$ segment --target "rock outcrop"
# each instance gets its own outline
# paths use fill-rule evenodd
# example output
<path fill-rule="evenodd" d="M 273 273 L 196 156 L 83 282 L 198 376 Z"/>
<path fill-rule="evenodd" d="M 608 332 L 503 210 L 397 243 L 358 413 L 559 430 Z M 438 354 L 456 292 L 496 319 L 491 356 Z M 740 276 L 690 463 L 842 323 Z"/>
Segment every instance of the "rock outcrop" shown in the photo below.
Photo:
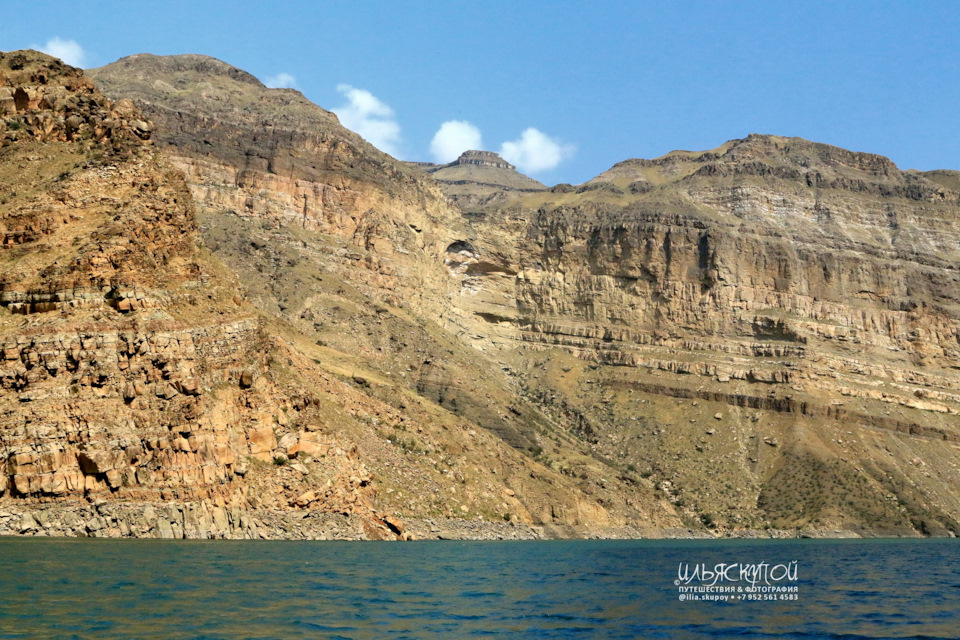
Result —
<path fill-rule="evenodd" d="M 444 193 L 466 213 L 471 213 L 482 207 L 505 202 L 518 193 L 546 190 L 546 186 L 541 183 L 518 172 L 515 166 L 509 163 L 492 151 L 468 150 L 451 163 L 440 165 L 429 163 L 406 163 L 423 170 L 442 185 Z"/>
<path fill-rule="evenodd" d="M 155 106 L 156 125 L 143 120 L 147 102 L 112 102 L 91 87 L 79 71 L 41 54 L 25 52 L 4 56 L 3 82 L 14 94 L 43 77 L 44 86 L 75 88 L 85 99 L 64 97 L 65 110 L 39 100 L 8 116 L 0 166 L 0 224 L 5 235 L 0 293 L 0 527 L 4 533 L 168 537 L 330 537 L 404 538 L 406 520 L 438 518 L 466 525 L 412 527 L 421 534 L 523 537 L 529 524 L 563 525 L 572 536 L 635 523 L 675 525 L 676 518 L 649 486 L 631 487 L 624 480 L 586 491 L 546 461 L 529 457 L 537 427 L 557 429 L 516 393 L 504 371 L 488 371 L 480 354 L 456 342 L 442 327 L 452 306 L 445 249 L 464 223 L 436 186 L 338 126 L 334 117 L 290 92 L 270 92 L 247 74 L 203 57 L 160 61 L 174 71 L 212 80 L 192 93 L 183 82 L 178 113 Z M 228 107 L 214 119 L 187 109 L 195 97 L 204 106 L 226 88 L 264 105 L 254 118 Z M 79 136 L 60 135 L 56 126 L 26 127 L 76 116 L 84 122 L 112 121 L 102 135 L 92 124 Z M 602 466 L 573 441 L 561 445 L 584 472 L 599 479 Z M 227 263 L 212 257 L 199 232 Z M 287 127 L 265 142 L 262 131 Z M 383 323 L 392 328 L 390 335 L 373 333 Z"/>
<path fill-rule="evenodd" d="M 94 145 L 116 152 L 131 144 L 136 145 L 150 138 L 151 125 L 142 119 L 129 100 L 112 103 L 104 98 L 80 69 L 70 67 L 55 59 L 45 66 L 38 66 L 31 52 L 16 52 L 3 55 L 5 72 L 0 85 L 0 137 L 4 144 L 21 140 L 72 142 L 85 142 L 88 149 Z"/>
<path fill-rule="evenodd" d="M 386 399 L 402 413 L 410 412 L 409 392 L 440 413 L 423 417 L 415 439 L 403 433 L 391 439 L 417 451 L 434 448 L 420 443 L 431 424 L 449 451 L 491 446 L 498 451 L 496 469 L 480 462 L 483 490 L 466 490 L 470 501 L 487 501 L 483 512 L 504 518 L 569 527 L 606 527 L 635 522 L 677 522 L 648 486 L 613 479 L 595 493 L 594 486 L 607 468 L 523 395 L 509 372 L 457 338 L 464 309 L 456 257 L 471 235 L 469 220 L 444 198 L 439 185 L 418 171 L 379 152 L 337 123 L 334 116 L 289 90 L 271 90 L 230 65 L 200 56 L 132 56 L 91 73 L 109 96 L 130 97 L 156 120 L 155 141 L 183 169 L 197 204 L 205 243 L 240 274 L 257 304 L 307 339 L 316 361 L 336 360 L 335 370 L 364 381 L 358 388 Z M 407 491 L 378 496 L 405 516 L 440 514 L 450 517 L 478 509 L 465 503 L 457 487 L 448 487 L 453 499 L 435 501 L 431 512 L 413 508 Z M 521 182 L 542 186 L 505 167 L 501 158 L 479 154 L 485 166 L 465 163 L 463 168 L 504 173 Z M 508 501 L 496 500 L 516 473 L 525 488 Z M 529 457 L 550 439 L 560 460 Z M 303 189 L 334 193 L 336 197 L 303 201 Z M 456 431 L 437 416 L 449 411 L 460 421 Z M 406 478 L 406 473 L 393 467 L 391 475 Z M 462 428 L 477 435 L 463 438 Z"/>
<path fill-rule="evenodd" d="M 441 236 L 460 225 L 459 213 L 451 207 L 435 184 L 419 179 L 419 173 L 383 153 L 340 124 L 334 114 L 314 105 L 294 89 L 268 89 L 251 75 L 215 59 L 200 55 L 156 56 L 141 53 L 88 72 L 107 95 L 132 99 L 157 128 L 156 139 L 184 174 L 200 209 L 277 222 L 341 239 L 355 252 L 366 273 L 353 276 L 386 301 L 417 305 L 418 310 L 435 315 L 442 313 L 444 288 L 429 278 L 440 268 L 429 269 L 443 248 Z"/>
<path fill-rule="evenodd" d="M 958 271 L 960 196 L 945 173 L 901 172 L 889 159 L 792 138 L 754 135 L 703 153 L 676 152 L 659 159 L 624 161 L 585 185 L 517 196 L 482 210 L 473 239 L 447 258 L 468 302 L 460 322 L 479 347 L 500 350 L 505 361 L 528 373 L 541 398 L 594 440 L 598 453 L 669 483 L 671 497 L 691 517 L 722 527 L 786 523 L 849 526 L 855 523 L 901 531 L 958 531 L 956 442 L 960 432 L 960 275 Z M 711 408 L 733 407 L 730 439 L 704 438 L 705 399 Z M 835 494 L 800 499 L 795 493 L 815 495 L 824 484 L 848 485 L 857 477 L 857 500 Z M 544 359 L 560 360 L 562 351 L 588 363 L 537 369 Z M 808 478 L 784 495 L 783 473 Z M 902 458 L 937 461 L 935 475 L 922 465 L 903 464 Z M 925 498 L 907 497 L 892 485 L 918 491 Z M 779 446 L 756 449 L 754 442 L 776 442 Z M 893 511 L 875 507 L 898 503 Z"/>
<path fill-rule="evenodd" d="M 709 151 L 622 162 L 586 184 L 544 188 L 490 152 L 468 152 L 450 166 L 407 165 L 377 151 L 295 90 L 269 90 L 251 75 L 205 56 L 134 56 L 91 72 L 107 99 L 79 71 L 35 52 L 17 52 L 0 61 L 0 534 L 192 537 L 520 537 L 787 533 L 946 535 L 960 533 L 960 236 L 956 172 L 902 172 L 888 159 L 791 138 L 753 135 Z"/>
<path fill-rule="evenodd" d="M 15 96 L 15 111 L 2 120 L 6 133 L 0 143 L 0 230 L 4 238 L 0 264 L 0 499 L 22 506 L 108 499 L 145 508 L 158 503 L 196 501 L 200 510 L 244 509 L 262 506 L 288 507 L 294 492 L 317 486 L 311 510 L 349 514 L 386 537 L 396 536 L 372 505 L 375 486 L 352 447 L 333 438 L 305 436 L 287 416 L 307 413 L 313 405 L 300 394 L 292 397 L 273 377 L 270 359 L 285 348 L 265 333 L 252 308 L 242 300 L 239 283 L 217 263 L 204 258 L 198 246 L 192 199 L 182 176 L 147 144 L 151 128 L 129 101 L 117 106 L 98 93 L 80 71 L 34 51 L 0 56 L 0 84 Z M 288 460 L 288 447 L 297 448 L 305 461 L 322 458 L 295 482 L 283 481 L 272 469 L 275 456 Z M 265 497 L 250 493 L 253 486 L 265 492 Z"/>

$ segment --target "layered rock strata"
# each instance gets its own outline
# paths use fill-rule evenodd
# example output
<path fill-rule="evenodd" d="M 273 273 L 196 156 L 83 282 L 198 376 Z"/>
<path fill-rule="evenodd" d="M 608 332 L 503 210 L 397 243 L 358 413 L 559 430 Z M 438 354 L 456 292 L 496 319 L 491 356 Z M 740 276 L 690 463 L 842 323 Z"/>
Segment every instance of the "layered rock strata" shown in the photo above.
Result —
<path fill-rule="evenodd" d="M 407 163 L 424 171 L 441 184 L 445 194 L 467 214 L 477 212 L 483 207 L 505 202 L 517 194 L 545 190 L 547 186 L 518 172 L 515 166 L 509 163 L 494 152 L 475 150 L 464 151 L 454 162 L 439 165 L 431 163 Z"/>
<path fill-rule="evenodd" d="M 455 246 L 446 259 L 466 301 L 458 318 L 470 340 L 532 374 L 544 403 L 555 397 L 581 434 L 586 423 L 600 453 L 671 483 L 671 496 L 683 485 L 688 517 L 738 525 L 743 508 L 773 522 L 870 522 L 872 526 L 958 531 L 956 439 L 960 436 L 960 277 L 958 271 L 960 195 L 940 173 L 902 172 L 888 159 L 797 139 L 755 135 L 704 153 L 676 152 L 656 160 L 627 160 L 580 187 L 564 185 L 485 208 L 472 236 Z M 836 463 L 853 477 L 868 478 L 869 501 L 900 500 L 911 513 L 878 517 L 833 495 L 815 509 L 783 515 L 785 501 L 762 498 L 791 466 L 817 477 L 810 469 Z M 701 421 L 702 399 L 719 409 L 733 407 L 742 437 L 781 443 L 763 463 L 747 441 L 728 443 L 710 459 Z M 562 351 L 590 364 L 541 374 L 523 349 L 559 357 Z M 632 406 L 634 401 L 604 390 L 640 391 L 654 405 L 686 406 L 690 420 Z M 740 461 L 742 471 L 720 473 L 728 489 L 709 489 L 703 474 L 726 458 Z M 936 457 L 938 481 L 919 463 L 888 468 L 890 451 L 907 447 L 910 461 Z M 636 421 L 674 426 L 653 428 L 655 452 L 624 445 L 629 438 L 649 439 L 636 432 Z M 928 505 L 916 515 L 917 500 L 890 489 L 890 481 L 920 487 Z M 684 450 L 704 459 L 704 471 L 690 471 Z M 873 443 L 854 454 L 847 447 L 862 438 Z M 751 425 L 768 419 L 768 432 Z"/>
<path fill-rule="evenodd" d="M 133 99 L 157 127 L 156 139 L 185 174 L 195 200 L 206 210 L 275 221 L 344 239 L 366 271 L 353 276 L 364 280 L 370 292 L 393 304 L 401 301 L 438 316 L 444 307 L 444 287 L 435 264 L 448 228 L 460 226 L 459 215 L 434 184 L 420 179 L 417 171 L 400 164 L 339 124 L 336 115 L 309 102 L 295 89 L 270 90 L 251 75 L 210 57 L 191 55 L 162 57 L 141 53 L 89 73 L 108 95 Z"/>
<path fill-rule="evenodd" d="M 436 187 L 336 125 L 335 118 L 290 92 L 269 92 L 244 73 L 201 56 L 169 61 L 175 73 L 209 74 L 213 84 L 185 92 L 180 112 L 156 110 L 165 127 L 154 127 L 126 102 L 124 111 L 77 79 L 90 118 L 122 114 L 108 137 L 9 136 L 3 149 L 0 216 L 6 235 L 0 314 L 2 435 L 0 500 L 4 530 L 28 534 L 190 537 L 405 537 L 404 519 L 471 520 L 463 525 L 419 527 L 416 534 L 527 536 L 525 526 L 542 522 L 567 535 L 595 535 L 608 528 L 674 526 L 680 522 L 648 483 L 603 478 L 606 468 L 519 394 L 515 381 L 442 329 L 453 306 L 444 250 L 464 223 Z M 286 128 L 281 135 L 263 137 L 272 122 L 228 109 L 214 120 L 187 108 L 196 97 L 201 109 L 228 88 L 237 100 L 253 99 Z M 28 51 L 4 75 L 4 84 L 16 87 L 44 74 L 48 85 L 80 72 Z M 530 457 L 541 434 L 551 431 L 561 460 Z M 39 102 L 11 118 L 57 119 L 49 105 Z M 321 524 L 340 516 L 350 523 L 338 533 Z M 326 127 L 304 134 L 302 117 Z M 227 263 L 211 256 L 198 230 Z M 194 195 L 200 199 L 200 221 L 194 216 Z M 374 331 L 384 325 L 394 328 L 390 336 Z M 147 83 L 169 93 L 158 78 Z"/>
<path fill-rule="evenodd" d="M 960 376 L 958 185 L 953 172 L 902 172 L 888 159 L 786 137 L 752 136 L 711 150 L 622 162 L 589 183 L 544 189 L 489 152 L 469 152 L 452 165 L 409 167 L 378 152 L 295 91 L 267 89 L 249 74 L 204 56 L 133 56 L 94 73 L 111 96 L 136 103 L 109 103 L 75 71 L 31 53 L 4 59 L 0 218 L 4 240 L 0 319 L 3 457 L 1 525 L 12 531 L 203 537 L 338 535 L 324 523 L 347 517 L 352 536 L 495 535 L 578 535 L 782 531 L 945 535 L 960 532 Z M 58 511 L 45 524 L 30 514 L 71 504 L 84 512 L 76 521 Z M 317 519 L 296 532 L 288 525 L 301 513 Z M 130 504 L 122 518 L 109 510 Z"/>
<path fill-rule="evenodd" d="M 267 335 L 247 304 L 235 278 L 204 258 L 198 248 L 192 200 L 182 176 L 145 143 L 151 128 L 129 102 L 118 107 L 98 93 L 79 71 L 46 56 L 25 51 L 0 57 L 0 84 L 13 94 L 15 111 L 3 121 L 0 227 L 4 234 L 0 288 L 0 499 L 19 505 L 102 500 L 143 505 L 196 500 L 198 510 L 219 516 L 261 504 L 349 514 L 385 537 L 398 536 L 374 510 L 372 480 L 349 443 L 310 433 L 286 417 L 310 411 L 311 401 L 277 386 L 269 358 L 284 347 Z M 277 455 L 284 461 L 299 455 L 306 461 L 323 458 L 298 479 L 275 489 L 275 474 L 267 473 Z M 233 535 L 244 529 L 239 519 L 231 517 Z M 296 502 L 315 485 L 311 500 Z"/>
<path fill-rule="evenodd" d="M 463 307 L 455 260 L 470 223 L 443 196 L 438 185 L 420 172 L 379 152 L 339 125 L 334 116 L 290 90 L 270 90 L 240 70 L 203 56 L 133 56 L 91 73 L 111 97 L 130 97 L 157 121 L 155 139 L 184 171 L 196 202 L 206 244 L 242 276 L 257 304 L 319 348 L 314 358 L 335 370 L 365 381 L 367 392 L 385 399 L 404 414 L 410 410 L 409 391 L 435 410 L 451 413 L 461 420 L 457 428 L 477 435 L 465 438 L 453 431 L 437 434 L 470 467 L 462 442 L 489 450 L 472 448 L 485 489 L 448 487 L 452 499 L 436 501 L 439 512 L 453 518 L 483 501 L 498 518 L 582 528 L 620 526 L 632 522 L 677 524 L 675 517 L 653 493 L 651 485 L 618 479 L 600 482 L 607 468 L 524 396 L 508 370 L 457 340 Z M 462 168 L 501 173 L 526 185 L 543 186 L 519 174 L 494 154 L 467 153 Z M 408 516 L 421 513 L 404 491 L 378 497 Z M 510 477 L 487 466 L 490 446 L 498 450 L 499 465 L 509 458 Z M 515 481 L 508 500 L 496 501 L 498 483 Z M 530 453 L 545 450 L 548 439 L 558 459 L 533 459 Z M 390 441 L 412 444 L 403 433 Z"/>

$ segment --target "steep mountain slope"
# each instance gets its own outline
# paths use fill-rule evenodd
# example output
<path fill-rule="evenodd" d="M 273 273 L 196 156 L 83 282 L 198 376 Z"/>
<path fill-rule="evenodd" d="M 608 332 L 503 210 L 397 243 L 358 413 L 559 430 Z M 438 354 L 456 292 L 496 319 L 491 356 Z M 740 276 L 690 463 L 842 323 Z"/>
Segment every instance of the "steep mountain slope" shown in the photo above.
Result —
<path fill-rule="evenodd" d="M 288 90 L 270 90 L 229 65 L 199 56 L 133 56 L 91 73 L 109 95 L 132 97 L 156 122 L 156 140 L 183 170 L 198 205 L 198 215 L 206 244 L 238 273 L 272 329 L 296 343 L 325 369 L 358 383 L 364 392 L 408 413 L 412 400 L 440 413 L 428 419 L 458 448 L 475 437 L 514 460 L 515 473 L 493 479 L 511 486 L 516 501 L 494 500 L 499 492 L 484 491 L 464 504 L 462 498 L 439 500 L 433 508 L 440 515 L 487 513 L 501 519 L 513 515 L 524 521 L 565 526 L 680 525 L 678 518 L 653 495 L 653 485 L 625 477 L 591 455 L 588 448 L 526 398 L 510 372 L 455 337 L 463 311 L 458 280 L 450 275 L 459 268 L 460 243 L 469 225 L 431 179 L 377 151 L 338 124 L 332 115 Z M 421 515 L 404 496 L 380 495 L 381 501 L 405 515 Z M 398 433 L 396 437 L 419 452 L 425 445 Z M 532 453 L 553 451 L 553 458 L 532 460 Z M 462 426 L 447 433 L 449 419 Z M 263 143 L 263 131 L 269 131 L 270 144 Z"/>
<path fill-rule="evenodd" d="M 960 226 L 960 194 L 941 181 L 899 171 L 888 159 L 797 139 L 755 135 L 704 153 L 676 152 L 659 159 L 624 161 L 586 184 L 518 197 L 482 216 L 470 256 L 478 263 L 489 262 L 517 274 L 513 289 L 479 272 L 464 282 L 480 301 L 471 333 L 487 320 L 493 345 L 508 345 L 507 360 L 527 373 L 542 399 L 555 399 L 558 413 L 576 417 L 603 456 L 649 474 L 688 516 L 721 528 L 772 526 L 865 527 L 895 531 L 958 532 L 958 439 L 960 435 Z M 512 358 L 517 344 L 542 351 L 540 358 Z"/>
<path fill-rule="evenodd" d="M 0 214 L 5 240 L 2 389 L 0 530 L 100 532 L 110 535 L 396 536 L 404 524 L 416 535 L 532 535 L 526 523 L 563 535 L 666 534 L 682 526 L 730 534 L 750 530 L 947 535 L 960 532 L 960 234 L 955 172 L 902 172 L 888 159 L 792 138 L 753 135 L 706 152 L 675 152 L 654 160 L 627 160 L 584 185 L 542 188 L 489 152 L 469 152 L 447 167 L 409 166 L 380 153 L 295 91 L 267 89 L 249 74 L 204 56 L 133 56 L 90 73 L 115 104 L 104 100 L 77 72 L 33 53 L 6 55 L 0 91 L 4 136 Z M 72 526 L 80 498 L 95 501 Z"/>
<path fill-rule="evenodd" d="M 187 176 L 196 199 L 205 207 L 239 216 L 264 218 L 342 239 L 364 251 L 364 272 L 355 277 L 387 300 L 402 301 L 437 314 L 443 306 L 443 291 L 429 282 L 430 271 L 423 273 L 419 265 L 428 261 L 407 259 L 408 255 L 440 255 L 439 237 L 459 224 L 459 213 L 450 206 L 435 185 L 419 179 L 420 174 L 385 155 L 340 125 L 335 115 L 307 101 L 299 92 L 291 89 L 268 90 L 252 76 L 215 59 L 197 55 L 159 56 L 143 54 L 129 57 L 88 73 L 108 95 L 131 97 L 157 127 L 156 138 Z"/>
<path fill-rule="evenodd" d="M 286 359 L 290 372 L 275 364 L 287 347 L 264 333 L 252 309 L 241 300 L 237 280 L 198 248 L 192 202 L 181 173 L 168 165 L 148 144 L 150 128 L 130 102 L 111 104 L 80 71 L 36 52 L 16 52 L 0 56 L 0 86 L 15 97 L 2 125 L 0 230 L 4 235 L 0 328 L 4 359 L 0 372 L 0 495 L 9 509 L 0 523 L 4 530 L 116 535 L 271 536 L 251 507 L 287 508 L 293 491 L 329 482 L 323 492 L 327 511 L 356 514 L 367 535 L 395 535 L 371 506 L 374 486 L 356 452 L 344 452 L 335 439 L 293 430 L 284 413 L 305 416 L 314 408 L 310 393 L 291 394 L 282 384 L 283 375 L 305 382 L 311 375 Z M 280 434 L 303 451 L 308 445 L 333 452 L 326 461 L 315 460 L 294 483 L 277 477 L 268 466 Z M 64 507 L 51 513 L 39 506 L 49 503 Z"/>
<path fill-rule="evenodd" d="M 383 307 L 394 289 L 375 259 L 388 253 L 380 235 L 358 233 L 376 214 L 351 207 L 382 200 L 388 229 L 407 229 L 411 251 L 438 251 L 417 239 L 436 223 L 422 201 L 433 197 L 440 220 L 451 211 L 433 185 L 383 183 L 384 175 L 341 177 L 342 200 L 318 213 L 317 227 L 269 208 L 246 220 L 216 209 L 206 230 L 215 243 L 242 242 L 236 253 L 223 252 L 239 269 L 240 278 L 201 244 L 188 182 L 151 143 L 152 127 L 129 101 L 110 102 L 77 70 L 36 52 L 13 52 L 0 57 L 0 230 L 3 240 L 0 292 L 0 533 L 188 537 L 268 537 L 531 536 L 530 523 L 604 528 L 680 523 L 650 489 L 621 482 L 591 497 L 573 480 L 505 444 L 500 437 L 424 398 L 439 393 L 464 401 L 511 384 L 500 371 L 488 374 L 476 366 L 474 353 L 416 315 L 443 306 L 435 289 L 396 301 L 406 309 Z M 278 310 L 279 318 L 246 301 L 254 273 L 270 279 L 309 278 L 285 283 L 283 296 L 264 289 L 256 299 Z M 383 323 L 395 326 L 404 343 L 382 358 L 364 329 Z M 547 421 L 528 406 L 507 417 L 485 416 L 483 420 L 522 440 L 521 420 Z M 312 308 L 338 324 L 327 333 L 343 341 L 344 350 L 318 345 Z M 602 467 L 572 441 L 560 444 L 588 470 Z M 390 377 L 405 378 L 407 361 L 430 371 L 416 382 L 395 384 Z M 345 232 L 368 257 L 360 268 L 346 249 Z M 421 344 L 447 355 L 444 365 L 430 366 Z M 317 253 L 317 265 L 298 269 L 285 261 Z M 393 160 L 381 155 L 348 160 L 355 168 Z M 290 299 L 312 301 L 283 317 Z M 263 189 L 261 204 L 284 194 Z M 473 380 L 450 382 L 447 376 L 470 374 Z"/>
<path fill-rule="evenodd" d="M 433 215 L 436 241 L 405 255 L 400 268 L 442 295 L 433 306 L 395 307 L 364 275 L 382 252 L 372 241 L 329 246 L 330 234 L 305 237 L 260 207 L 251 210 L 276 222 L 267 233 L 232 224 L 203 176 L 189 176 L 209 221 L 208 241 L 240 271 L 256 292 L 299 329 L 350 357 L 341 366 L 395 381 L 491 430 L 519 450 L 531 451 L 569 477 L 615 474 L 656 490 L 676 505 L 688 525 L 720 528 L 806 527 L 934 532 L 957 529 L 956 455 L 957 369 L 956 193 L 943 183 L 900 171 L 887 159 L 794 139 L 752 136 L 704 153 L 676 152 L 657 160 L 628 160 L 584 185 L 525 192 L 513 169 L 491 154 L 472 153 L 447 167 L 426 167 L 470 216 Z M 336 282 L 312 296 L 283 290 L 291 262 L 299 269 L 320 269 L 310 277 Z M 584 470 L 584 459 L 559 443 L 565 434 L 588 447 L 599 466 Z M 152 100 L 122 84 L 129 68 L 111 85 L 107 69 L 96 74 L 116 94 Z M 199 154 L 187 143 L 170 140 L 185 167 Z M 242 246 L 251 232 L 262 258 L 243 257 Z M 198 127 L 185 138 L 210 139 L 209 127 Z M 256 191 L 239 183 L 226 186 L 254 199 Z M 181 85 L 179 72 L 152 81 Z M 359 328 L 347 336 L 338 330 L 347 321 Z M 472 352 L 449 343 L 452 334 Z"/>

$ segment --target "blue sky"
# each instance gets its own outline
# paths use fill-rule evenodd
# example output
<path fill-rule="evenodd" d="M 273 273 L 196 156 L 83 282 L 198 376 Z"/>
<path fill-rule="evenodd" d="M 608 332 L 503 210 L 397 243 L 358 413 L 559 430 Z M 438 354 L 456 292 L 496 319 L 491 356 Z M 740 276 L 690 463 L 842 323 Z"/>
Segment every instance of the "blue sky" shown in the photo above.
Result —
<path fill-rule="evenodd" d="M 960 3 L 952 1 L 662 2 L 416 2 L 93 2 L 85 4 L 32 0 L 7 13 L 0 25 L 0 50 L 39 47 L 81 57 L 81 66 L 99 66 L 133 53 L 200 53 L 217 57 L 259 77 L 293 85 L 318 104 L 332 110 L 382 148 L 403 159 L 444 160 L 465 144 L 502 152 L 530 174 L 547 183 L 586 181 L 619 161 L 633 157 L 655 157 L 676 149 L 708 149 L 754 132 L 797 136 L 890 157 L 902 168 L 960 168 Z"/>

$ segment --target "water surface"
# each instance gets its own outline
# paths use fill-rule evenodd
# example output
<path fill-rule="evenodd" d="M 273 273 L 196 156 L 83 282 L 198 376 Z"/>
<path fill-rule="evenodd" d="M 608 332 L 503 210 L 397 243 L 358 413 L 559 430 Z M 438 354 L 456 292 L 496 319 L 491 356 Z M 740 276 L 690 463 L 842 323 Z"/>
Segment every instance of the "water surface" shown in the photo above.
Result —
<path fill-rule="evenodd" d="M 0 638 L 152 639 L 443 638 L 845 638 L 960 638 L 960 544 L 956 541 L 800 541 L 378 542 L 183 541 L 4 538 L 0 540 Z M 680 563 L 783 563 L 797 561 L 797 599 L 735 602 L 680 601 L 676 581 Z"/>

